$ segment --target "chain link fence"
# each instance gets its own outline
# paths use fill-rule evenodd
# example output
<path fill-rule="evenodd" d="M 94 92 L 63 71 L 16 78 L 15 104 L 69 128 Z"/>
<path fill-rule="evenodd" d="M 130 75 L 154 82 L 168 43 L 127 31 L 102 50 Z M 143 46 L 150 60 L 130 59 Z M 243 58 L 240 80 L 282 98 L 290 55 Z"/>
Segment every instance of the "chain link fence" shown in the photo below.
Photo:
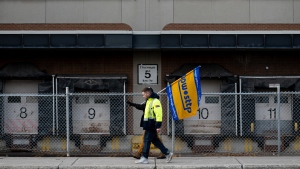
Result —
<path fill-rule="evenodd" d="M 55 154 L 71 156 L 81 155 L 128 156 L 139 151 L 143 137 L 143 131 L 140 123 L 143 111 L 128 105 L 126 101 L 140 104 L 145 101 L 140 93 L 70 93 L 64 94 L 0 94 L 1 112 L 1 133 L 0 152 L 4 153 L 11 152 L 30 152 L 48 155 Z M 174 122 L 169 112 L 168 99 L 165 93 L 159 94 L 163 109 L 163 120 L 162 131 L 159 136 L 164 144 L 178 156 L 225 155 L 240 155 L 287 154 L 291 155 L 300 154 L 300 133 L 299 129 L 300 113 L 300 93 L 294 92 L 276 92 L 262 93 L 255 92 L 251 93 L 202 93 L 201 104 L 196 115 L 190 118 Z M 161 152 L 152 145 L 150 151 L 150 156 L 157 156 Z"/>

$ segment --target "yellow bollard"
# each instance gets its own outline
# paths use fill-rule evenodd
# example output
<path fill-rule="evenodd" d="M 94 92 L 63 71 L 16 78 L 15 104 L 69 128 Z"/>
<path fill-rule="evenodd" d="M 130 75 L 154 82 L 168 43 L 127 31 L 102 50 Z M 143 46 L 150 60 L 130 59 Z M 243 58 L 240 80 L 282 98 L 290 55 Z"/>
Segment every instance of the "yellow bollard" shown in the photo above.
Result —
<path fill-rule="evenodd" d="M 254 123 L 251 123 L 251 132 L 254 132 Z"/>
<path fill-rule="evenodd" d="M 245 152 L 252 152 L 253 148 L 252 144 L 253 144 L 252 140 L 248 138 L 246 138 L 245 141 L 244 148 Z"/>
<path fill-rule="evenodd" d="M 119 150 L 119 137 L 113 137 L 112 140 L 112 150 Z"/>
<path fill-rule="evenodd" d="M 64 149 L 64 152 L 67 148 L 67 142 L 66 138 L 63 138 L 62 140 L 62 144 L 61 147 L 63 151 Z"/>
<path fill-rule="evenodd" d="M 300 150 L 300 137 L 298 137 L 300 136 L 296 137 L 294 144 L 294 150 Z"/>
<path fill-rule="evenodd" d="M 42 151 L 49 151 L 50 149 L 50 138 L 48 137 L 46 137 L 42 139 Z"/>
<path fill-rule="evenodd" d="M 227 138 L 224 142 L 224 150 L 227 151 L 231 152 L 232 148 L 232 140 L 229 138 Z"/>

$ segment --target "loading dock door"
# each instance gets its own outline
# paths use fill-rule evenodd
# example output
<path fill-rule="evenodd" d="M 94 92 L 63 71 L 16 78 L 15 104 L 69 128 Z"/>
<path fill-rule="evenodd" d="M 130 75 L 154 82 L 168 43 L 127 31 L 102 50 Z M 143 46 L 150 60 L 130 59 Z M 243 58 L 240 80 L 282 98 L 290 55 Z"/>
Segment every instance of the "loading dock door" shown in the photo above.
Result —
<path fill-rule="evenodd" d="M 33 96 L 25 96 L 21 95 L 21 96 L 16 95 L 8 96 L 4 97 L 4 134 L 38 134 L 38 97 L 34 95 L 38 93 L 38 84 L 41 82 L 38 80 L 4 80 L 3 93 L 6 94 L 30 94 Z"/>
<path fill-rule="evenodd" d="M 110 123 L 110 100 L 108 96 L 94 95 L 75 95 L 72 102 L 73 116 L 73 133 L 76 134 L 87 134 L 91 133 L 96 134 L 108 134 L 110 133 L 109 129 Z"/>
<path fill-rule="evenodd" d="M 184 119 L 184 134 L 220 134 L 221 132 L 221 99 L 220 95 L 210 95 L 202 94 L 202 96 L 200 106 L 197 112 L 197 115 L 187 119 Z M 210 93 L 214 92 L 216 93 L 220 93 L 221 80 L 201 80 L 201 83 L 202 93 Z"/>
<path fill-rule="evenodd" d="M 255 133 L 258 134 L 276 134 L 277 132 L 277 124 L 278 120 L 277 113 L 278 113 L 277 106 L 278 108 L 277 101 L 277 96 L 273 95 L 265 95 L 261 96 L 257 96 L 255 99 L 255 116 L 256 122 Z M 280 98 L 280 110 L 281 130 L 282 134 L 291 134 L 292 132 L 292 96 L 290 95 L 282 95 Z"/>

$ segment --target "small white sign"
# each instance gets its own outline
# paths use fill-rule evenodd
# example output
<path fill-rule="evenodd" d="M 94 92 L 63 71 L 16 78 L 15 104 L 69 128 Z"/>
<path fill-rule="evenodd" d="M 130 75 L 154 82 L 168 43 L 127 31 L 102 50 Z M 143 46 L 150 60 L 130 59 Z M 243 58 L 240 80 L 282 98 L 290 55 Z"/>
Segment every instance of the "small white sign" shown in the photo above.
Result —
<path fill-rule="evenodd" d="M 139 64 L 138 67 L 138 83 L 141 84 L 158 84 L 158 65 L 156 64 Z"/>

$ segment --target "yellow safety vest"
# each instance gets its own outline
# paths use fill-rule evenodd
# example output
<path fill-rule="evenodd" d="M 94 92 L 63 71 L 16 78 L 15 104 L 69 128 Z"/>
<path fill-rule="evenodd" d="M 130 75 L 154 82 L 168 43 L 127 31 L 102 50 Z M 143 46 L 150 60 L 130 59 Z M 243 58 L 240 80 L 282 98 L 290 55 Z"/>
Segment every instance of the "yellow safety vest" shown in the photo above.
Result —
<path fill-rule="evenodd" d="M 144 121 L 148 121 L 149 119 L 153 119 L 157 122 L 162 122 L 162 108 L 161 103 L 158 99 L 154 98 L 149 98 L 146 103 L 144 118 Z"/>

